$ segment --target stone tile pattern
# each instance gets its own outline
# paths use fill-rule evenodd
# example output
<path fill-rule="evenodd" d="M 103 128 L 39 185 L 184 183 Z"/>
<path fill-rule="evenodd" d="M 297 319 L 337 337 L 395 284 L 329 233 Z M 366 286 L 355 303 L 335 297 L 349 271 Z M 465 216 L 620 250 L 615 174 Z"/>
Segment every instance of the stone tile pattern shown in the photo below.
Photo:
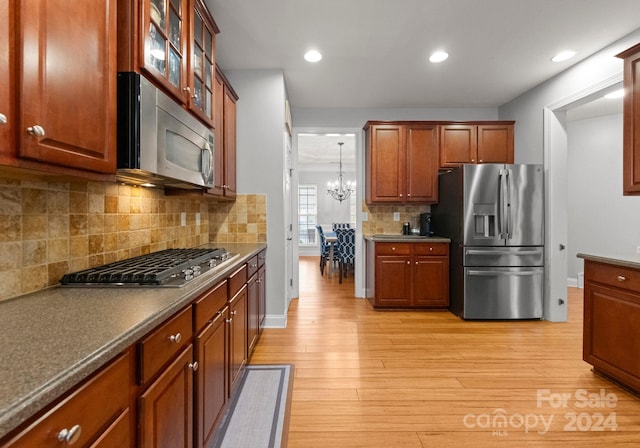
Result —
<path fill-rule="evenodd" d="M 363 200 L 362 207 L 363 212 L 368 212 L 368 221 L 364 221 L 362 231 L 363 235 L 368 236 L 379 234 L 402 234 L 402 227 L 404 222 L 411 222 L 411 218 L 418 216 L 422 213 L 430 211 L 430 205 L 380 205 L 376 204 L 368 205 Z M 393 212 L 400 212 L 400 217 L 399 221 L 393 221 Z"/>
<path fill-rule="evenodd" d="M 63 274 L 168 248 L 192 247 L 210 242 L 212 236 L 218 241 L 235 241 L 266 242 L 266 212 L 261 215 L 264 220 L 260 235 L 257 214 L 247 213 L 249 199 L 241 194 L 236 202 L 244 205 L 235 209 L 234 203 L 215 203 L 204 198 L 165 196 L 162 190 L 139 188 L 113 183 L 89 182 L 53 182 L 0 178 L 0 300 L 40 290 L 58 283 Z M 254 209 L 259 200 L 262 204 L 262 209 L 266 209 L 264 195 L 249 195 Z M 210 236 L 210 222 L 224 222 L 227 226 L 214 226 L 215 233 Z M 187 225 L 181 226 L 181 215 L 184 211 Z M 200 224 L 196 226 L 196 213 L 200 213 Z M 226 212 L 234 217 L 223 217 Z"/>
<path fill-rule="evenodd" d="M 267 220 L 266 195 L 249 194 L 238 196 L 235 202 L 209 203 L 209 223 L 211 242 L 223 243 L 227 242 L 240 243 L 262 243 L 267 242 Z"/>

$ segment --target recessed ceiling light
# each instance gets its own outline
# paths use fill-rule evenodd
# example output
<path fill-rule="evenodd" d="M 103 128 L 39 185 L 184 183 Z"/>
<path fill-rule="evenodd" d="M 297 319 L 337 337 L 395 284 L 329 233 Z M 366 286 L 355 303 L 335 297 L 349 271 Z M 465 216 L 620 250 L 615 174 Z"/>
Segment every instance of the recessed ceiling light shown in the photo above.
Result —
<path fill-rule="evenodd" d="M 443 61 L 447 59 L 449 55 L 448 54 L 447 52 L 441 51 L 437 51 L 433 53 L 432 53 L 430 57 L 429 56 L 429 61 L 433 63 L 438 63 Z"/>
<path fill-rule="evenodd" d="M 563 51 L 555 55 L 551 60 L 554 62 L 561 62 L 569 59 L 575 56 L 576 52 L 568 50 L 569 51 Z"/>
<path fill-rule="evenodd" d="M 322 54 L 315 50 L 311 50 L 304 54 L 304 59 L 308 61 L 309 62 L 317 62 L 321 60 L 322 58 Z"/>
<path fill-rule="evenodd" d="M 613 99 L 620 98 L 624 96 L 624 89 L 620 89 L 611 92 L 605 95 L 604 94 L 604 98 L 609 99 Z"/>

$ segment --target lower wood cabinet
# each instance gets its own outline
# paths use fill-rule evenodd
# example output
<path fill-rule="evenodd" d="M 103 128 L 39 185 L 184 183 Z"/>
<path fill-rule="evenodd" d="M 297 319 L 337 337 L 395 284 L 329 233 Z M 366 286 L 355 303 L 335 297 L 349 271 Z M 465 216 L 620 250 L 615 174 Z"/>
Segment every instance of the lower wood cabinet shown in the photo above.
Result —
<path fill-rule="evenodd" d="M 138 399 L 139 447 L 144 448 L 193 448 L 193 372 L 197 367 L 193 360 L 193 348 L 190 344 L 160 375 L 146 390 Z"/>
<path fill-rule="evenodd" d="M 130 365 L 129 352 L 126 352 L 102 369 L 77 389 L 69 394 L 51 409 L 35 421 L 20 433 L 1 446 L 5 448 L 34 448 L 56 448 L 71 445 L 99 448 L 130 446 L 131 413 L 129 409 L 129 391 Z"/>
<path fill-rule="evenodd" d="M 594 369 L 620 382 L 636 391 L 640 391 L 640 358 L 638 354 L 640 347 L 640 330 L 638 326 L 640 319 L 640 271 L 632 268 L 585 260 L 584 316 L 583 325 L 583 359 L 593 365 Z"/>
<path fill-rule="evenodd" d="M 449 252 L 448 243 L 429 243 L 379 242 L 367 241 L 367 294 L 374 307 L 385 308 L 446 308 L 449 304 Z"/>
<path fill-rule="evenodd" d="M 210 444 L 227 404 L 238 386 L 245 366 L 261 330 L 265 304 L 265 250 L 251 259 L 252 277 L 247 284 L 247 264 L 240 265 L 225 279 L 217 283 L 153 330 L 71 392 L 62 397 L 48 410 L 0 441 L 1 448 L 58 448 L 69 445 L 93 448 L 202 448 Z M 250 347 L 249 330 L 252 343 Z"/>

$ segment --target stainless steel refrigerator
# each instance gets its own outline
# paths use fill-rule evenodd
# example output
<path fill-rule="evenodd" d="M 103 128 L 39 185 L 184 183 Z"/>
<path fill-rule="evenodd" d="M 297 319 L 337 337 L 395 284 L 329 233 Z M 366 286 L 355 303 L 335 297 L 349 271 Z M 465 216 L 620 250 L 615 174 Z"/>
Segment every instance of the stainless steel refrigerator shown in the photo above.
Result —
<path fill-rule="evenodd" d="M 434 234 L 451 238 L 450 295 L 450 307 L 453 312 L 465 319 L 542 319 L 544 280 L 544 192 L 543 167 L 539 165 L 527 165 L 482 164 L 478 165 L 466 165 L 439 174 L 439 204 L 431 206 L 432 222 Z"/>

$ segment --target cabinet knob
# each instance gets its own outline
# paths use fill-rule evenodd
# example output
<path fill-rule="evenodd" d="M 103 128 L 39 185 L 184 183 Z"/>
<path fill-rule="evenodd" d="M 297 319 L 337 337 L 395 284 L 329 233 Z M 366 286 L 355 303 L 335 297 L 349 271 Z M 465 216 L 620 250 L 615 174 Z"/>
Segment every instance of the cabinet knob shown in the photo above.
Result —
<path fill-rule="evenodd" d="M 475 162 L 475 158 L 474 160 L 472 157 L 471 162 Z"/>
<path fill-rule="evenodd" d="M 626 281 L 626 277 L 625 277 L 621 275 L 620 274 L 617 278 L 617 280 L 620 282 L 622 282 Z"/>
<path fill-rule="evenodd" d="M 407 197 L 411 197 L 411 194 L 409 193 L 408 192 Z"/>
<path fill-rule="evenodd" d="M 392 247 L 392 251 L 395 251 L 396 249 L 396 247 Z"/>
<path fill-rule="evenodd" d="M 8 120 L 6 116 L 7 115 L 5 115 L 1 113 L 0 114 L 0 124 L 6 124 Z"/>
<path fill-rule="evenodd" d="M 480 158 L 479 163 L 483 163 L 483 160 L 481 159 Z"/>
<path fill-rule="evenodd" d="M 27 131 L 30 135 L 38 137 L 44 137 L 45 135 L 45 131 L 43 127 L 39 125 L 35 125 L 27 128 Z"/>
<path fill-rule="evenodd" d="M 430 247 L 429 250 L 430 252 L 433 251 L 433 247 Z"/>
<path fill-rule="evenodd" d="M 196 372 L 198 369 L 199 365 L 197 361 L 192 362 L 194 363 L 189 363 L 188 366 L 193 372 Z"/>
<path fill-rule="evenodd" d="M 230 314 L 233 316 L 235 316 L 237 314 L 237 310 L 234 310 L 233 312 L 232 310 Z"/>
<path fill-rule="evenodd" d="M 410 261 L 405 262 L 407 263 L 408 266 L 410 263 Z"/>
<path fill-rule="evenodd" d="M 57 436 L 58 441 L 64 442 L 68 445 L 72 445 L 79 440 L 81 433 L 81 425 L 76 425 L 69 429 L 64 428 L 60 431 Z"/>
<path fill-rule="evenodd" d="M 399 197 L 403 197 L 403 194 L 400 194 Z"/>
<path fill-rule="evenodd" d="M 418 265 L 420 263 L 417 261 L 416 260 L 415 265 Z"/>
<path fill-rule="evenodd" d="M 190 93 L 191 90 L 189 86 L 185 87 L 183 89 L 184 92 Z"/>
<path fill-rule="evenodd" d="M 226 322 L 230 324 L 231 322 L 232 324 L 233 319 L 231 318 L 227 319 L 226 318 Z"/>
<path fill-rule="evenodd" d="M 181 333 L 176 333 L 178 334 L 172 335 L 169 338 L 169 340 L 174 343 L 179 343 L 181 340 Z"/>

